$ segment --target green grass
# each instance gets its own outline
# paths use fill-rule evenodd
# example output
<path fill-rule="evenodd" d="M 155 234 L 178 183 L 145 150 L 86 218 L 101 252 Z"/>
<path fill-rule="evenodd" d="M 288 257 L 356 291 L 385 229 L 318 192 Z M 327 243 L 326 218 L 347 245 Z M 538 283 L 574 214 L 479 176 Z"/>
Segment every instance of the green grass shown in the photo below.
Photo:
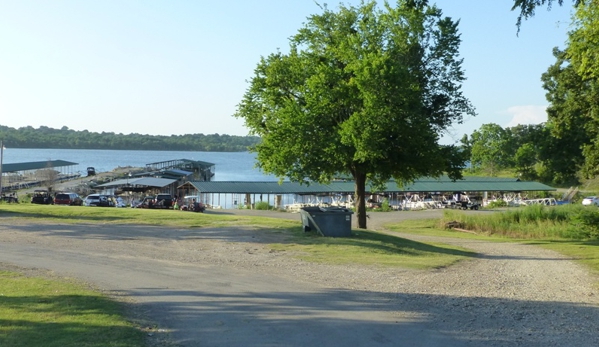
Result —
<path fill-rule="evenodd" d="M 395 223 L 384 226 L 390 231 L 422 235 L 454 238 L 473 239 L 497 242 L 515 242 L 532 244 L 555 251 L 571 258 L 587 267 L 592 272 L 599 274 L 599 240 L 570 239 L 558 238 L 554 236 L 550 238 L 541 238 L 535 239 L 530 237 L 530 234 L 504 233 L 489 233 L 483 232 L 476 234 L 467 233 L 443 228 L 443 222 L 439 220 L 409 220 L 399 223 Z M 453 212 L 447 211 L 450 216 L 454 217 Z M 539 227 L 543 227 L 542 224 L 535 224 Z M 492 214 L 484 214 L 485 218 Z M 458 212 L 465 215 L 468 213 Z"/>
<path fill-rule="evenodd" d="M 298 224 L 296 222 L 283 220 L 266 219 L 258 217 L 229 215 L 223 214 L 197 213 L 185 211 L 173 210 L 121 208 L 112 208 L 47 205 L 23 204 L 0 204 L 0 217 L 10 218 L 31 219 L 57 222 L 70 224 L 87 223 L 148 225 L 163 226 L 192 227 L 246 226 L 254 226 L 258 225 L 276 229 L 291 227 Z"/>
<path fill-rule="evenodd" d="M 591 239 L 599 239 L 599 209 L 593 206 L 586 206 L 570 204 L 559 206 L 534 205 L 516 208 L 512 208 L 500 213 L 468 214 L 457 211 L 444 211 L 444 216 L 440 222 L 439 227 L 450 221 L 456 221 L 461 223 L 463 228 L 483 234 L 504 236 L 513 238 L 532 239 L 580 240 Z"/>
<path fill-rule="evenodd" d="M 121 305 L 98 293 L 87 289 L 80 285 L 69 281 L 30 277 L 14 272 L 0 271 L 0 346 L 23 347 L 62 347 L 73 346 L 102 347 L 106 346 L 123 347 L 145 346 L 145 337 L 143 332 L 125 319 Z"/>
<path fill-rule="evenodd" d="M 357 264 L 373 266 L 410 268 L 419 269 L 441 268 L 454 264 L 466 258 L 475 256 L 476 254 L 462 248 L 439 243 L 424 243 L 410 240 L 391 235 L 364 230 L 353 231 L 351 237 L 343 238 L 324 238 L 312 233 L 305 233 L 298 227 L 293 230 L 295 236 L 289 242 L 269 245 L 273 250 L 289 252 L 301 259 L 312 262 L 331 264 Z"/>

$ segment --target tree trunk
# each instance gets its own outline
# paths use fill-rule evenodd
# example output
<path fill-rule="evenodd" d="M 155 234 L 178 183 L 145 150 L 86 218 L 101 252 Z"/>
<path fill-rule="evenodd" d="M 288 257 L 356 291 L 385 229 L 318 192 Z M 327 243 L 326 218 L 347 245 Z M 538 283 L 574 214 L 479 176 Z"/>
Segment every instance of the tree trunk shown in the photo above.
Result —
<path fill-rule="evenodd" d="M 357 173 L 354 175 L 355 185 L 355 194 L 356 198 L 355 207 L 357 215 L 358 228 L 363 229 L 367 229 L 367 221 L 365 201 L 365 191 L 366 175 L 364 174 Z"/>

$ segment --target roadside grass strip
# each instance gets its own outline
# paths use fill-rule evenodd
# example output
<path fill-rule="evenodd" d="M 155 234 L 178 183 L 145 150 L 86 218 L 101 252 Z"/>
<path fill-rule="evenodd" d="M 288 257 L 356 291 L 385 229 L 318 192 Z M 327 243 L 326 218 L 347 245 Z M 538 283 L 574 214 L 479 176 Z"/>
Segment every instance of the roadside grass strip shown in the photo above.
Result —
<path fill-rule="evenodd" d="M 359 264 L 369 266 L 410 268 L 415 269 L 427 269 L 447 267 L 467 258 L 476 257 L 475 253 L 459 247 L 440 243 L 426 243 L 414 241 L 387 234 L 365 230 L 352 230 L 352 237 L 335 238 L 321 237 L 314 233 L 304 233 L 301 228 L 293 228 L 294 237 L 291 242 L 269 245 L 273 250 L 291 252 L 301 259 L 313 262 L 331 264 Z"/>
<path fill-rule="evenodd" d="M 145 336 L 143 332 L 125 319 L 122 305 L 94 291 L 86 289 L 81 285 L 65 280 L 57 280 L 26 276 L 12 271 L 0 271 L 0 346 L 23 347 L 60 347 L 73 346 L 102 347 L 106 346 L 121 347 L 136 347 L 145 346 Z"/>
<path fill-rule="evenodd" d="M 531 244 L 555 251 L 570 258 L 583 265 L 599 276 L 599 240 L 585 238 L 581 239 L 561 238 L 556 235 L 581 235 L 571 232 L 572 226 L 564 225 L 561 233 L 556 225 L 552 225 L 555 229 L 547 231 L 542 231 L 545 225 L 534 220 L 530 221 L 531 226 L 526 227 L 519 225 L 512 227 L 507 223 L 503 226 L 510 231 L 501 233 L 492 233 L 481 231 L 477 234 L 466 233 L 454 230 L 442 228 L 445 221 L 455 220 L 458 213 L 451 212 L 449 219 L 446 213 L 445 220 L 408 220 L 398 223 L 389 224 L 384 227 L 388 230 L 394 232 L 441 237 L 473 239 L 495 242 L 514 242 Z M 537 238 L 532 238 L 530 233 L 543 235 Z M 474 218 L 468 213 L 465 219 Z M 513 224 L 525 223 L 519 220 Z M 480 216 L 479 220 L 487 216 Z"/>
<path fill-rule="evenodd" d="M 248 216 L 220 215 L 173 210 L 125 208 L 112 208 L 77 206 L 36 205 L 32 204 L 0 204 L 0 217 L 48 221 L 69 224 L 93 223 L 102 224 L 129 224 L 163 226 L 194 227 L 253 226 L 259 226 L 277 229 L 285 228 L 297 225 L 296 221 Z"/>

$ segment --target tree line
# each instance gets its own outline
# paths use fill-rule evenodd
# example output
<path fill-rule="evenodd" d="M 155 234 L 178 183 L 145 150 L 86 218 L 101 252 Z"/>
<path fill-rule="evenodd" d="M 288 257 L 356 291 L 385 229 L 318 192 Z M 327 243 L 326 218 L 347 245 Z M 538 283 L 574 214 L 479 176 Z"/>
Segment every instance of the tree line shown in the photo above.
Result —
<path fill-rule="evenodd" d="M 13 128 L 0 125 L 0 140 L 4 140 L 4 146 L 14 148 L 46 148 L 69 149 L 101 149 L 124 150 L 156 150 L 189 151 L 232 152 L 248 151 L 248 148 L 260 142 L 260 138 L 256 136 L 241 136 L 212 134 L 208 135 L 198 134 L 173 135 L 169 136 L 149 135 L 135 133 L 127 134 L 108 132 L 91 132 L 87 130 L 76 131 L 64 126 L 60 129 L 56 129 L 44 126 L 34 128 L 30 126 L 18 128 Z"/>
<path fill-rule="evenodd" d="M 547 109 L 548 122 L 538 125 L 522 125 L 504 129 L 496 124 L 486 124 L 472 134 L 463 138 L 461 142 L 470 158 L 474 171 L 485 171 L 492 175 L 501 170 L 513 170 L 523 179 L 540 181 L 556 185 L 578 184 L 580 179 L 596 177 L 599 173 L 599 51 L 596 41 L 599 36 L 599 2 L 590 0 L 573 0 L 575 11 L 573 17 L 572 29 L 568 32 L 568 39 L 563 49 L 555 48 L 553 52 L 555 61 L 541 77 L 549 105 Z M 562 5 L 563 0 L 516 0 L 514 7 L 522 9 L 521 18 L 527 18 L 533 15 L 536 7 L 554 2 Z"/>

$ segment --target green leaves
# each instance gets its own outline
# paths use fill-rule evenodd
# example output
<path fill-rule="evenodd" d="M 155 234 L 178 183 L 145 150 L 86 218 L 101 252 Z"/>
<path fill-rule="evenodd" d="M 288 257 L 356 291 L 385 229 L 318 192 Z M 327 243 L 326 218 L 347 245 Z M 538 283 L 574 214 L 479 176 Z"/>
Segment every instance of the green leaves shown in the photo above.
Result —
<path fill-rule="evenodd" d="M 252 132 L 262 137 L 262 142 L 257 147 L 259 166 L 268 173 L 298 181 L 312 180 L 324 183 L 338 174 L 350 174 L 363 185 L 364 177 L 381 182 L 393 177 L 400 181 L 409 181 L 421 176 L 437 176 L 449 170 L 453 173 L 464 163 L 462 156 L 448 155 L 448 149 L 438 145 L 440 134 L 453 124 L 461 122 L 464 114 L 474 115 L 474 109 L 461 92 L 461 84 L 464 78 L 460 60 L 457 56 L 460 41 L 456 22 L 443 17 L 439 8 L 426 5 L 427 1 L 398 1 L 396 7 L 386 4 L 380 9 L 374 1 L 367 1 L 356 7 L 341 6 L 336 13 L 323 7 L 323 14 L 310 16 L 307 22 L 290 41 L 289 54 L 277 53 L 261 60 L 235 116 L 243 118 Z"/>

